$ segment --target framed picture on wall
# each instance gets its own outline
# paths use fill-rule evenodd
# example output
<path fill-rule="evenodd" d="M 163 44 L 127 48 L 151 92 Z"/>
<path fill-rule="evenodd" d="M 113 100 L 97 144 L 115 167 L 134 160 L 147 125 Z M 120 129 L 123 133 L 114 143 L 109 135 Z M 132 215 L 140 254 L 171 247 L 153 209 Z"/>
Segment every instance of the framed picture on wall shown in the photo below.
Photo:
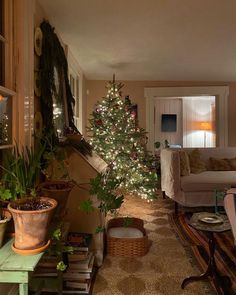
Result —
<path fill-rule="evenodd" d="M 161 119 L 161 131 L 164 132 L 176 132 L 177 128 L 177 115 L 175 114 L 162 114 Z"/>

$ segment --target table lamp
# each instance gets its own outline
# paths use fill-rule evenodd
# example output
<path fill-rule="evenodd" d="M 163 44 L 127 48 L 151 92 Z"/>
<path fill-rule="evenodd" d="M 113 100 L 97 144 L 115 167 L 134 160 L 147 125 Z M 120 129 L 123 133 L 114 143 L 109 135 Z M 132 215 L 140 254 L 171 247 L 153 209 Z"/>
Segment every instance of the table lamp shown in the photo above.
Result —
<path fill-rule="evenodd" d="M 212 128 L 211 123 L 206 121 L 207 122 L 201 122 L 200 125 L 200 130 L 203 130 L 204 132 L 204 147 L 206 147 L 206 131 L 212 130 Z"/>

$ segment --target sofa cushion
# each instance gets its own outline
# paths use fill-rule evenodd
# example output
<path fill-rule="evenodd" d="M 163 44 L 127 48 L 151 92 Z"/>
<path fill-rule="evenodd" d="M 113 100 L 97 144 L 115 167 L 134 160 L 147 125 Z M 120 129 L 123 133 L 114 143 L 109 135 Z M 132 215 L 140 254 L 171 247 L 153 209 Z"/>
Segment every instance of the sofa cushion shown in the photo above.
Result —
<path fill-rule="evenodd" d="M 227 160 L 228 163 L 230 164 L 231 168 L 230 170 L 235 171 L 236 169 L 236 158 L 233 158 L 229 159 L 224 159 Z"/>
<path fill-rule="evenodd" d="M 180 172 L 181 176 L 186 176 L 190 175 L 190 166 L 189 157 L 186 151 L 181 150 L 179 151 L 180 165 Z"/>
<path fill-rule="evenodd" d="M 189 176 L 185 176 L 181 177 L 181 189 L 186 192 L 203 191 L 212 191 L 212 193 L 215 189 L 218 190 L 223 190 L 232 186 L 236 186 L 236 171 L 206 171 L 199 174 L 190 174 Z"/>
<path fill-rule="evenodd" d="M 201 158 L 201 154 L 199 150 L 197 149 L 195 149 L 189 153 L 189 157 L 190 167 L 191 173 L 200 173 L 207 170 L 206 165 L 206 164 Z"/>

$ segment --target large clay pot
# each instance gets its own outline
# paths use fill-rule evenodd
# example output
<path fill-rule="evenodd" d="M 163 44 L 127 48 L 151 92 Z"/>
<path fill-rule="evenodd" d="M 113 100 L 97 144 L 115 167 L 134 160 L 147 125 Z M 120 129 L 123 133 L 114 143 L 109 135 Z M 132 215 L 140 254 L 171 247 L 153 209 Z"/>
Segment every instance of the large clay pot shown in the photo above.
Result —
<path fill-rule="evenodd" d="M 48 229 L 53 212 L 57 205 L 57 201 L 53 199 L 45 197 L 39 197 L 40 201 L 47 202 L 52 206 L 50 208 L 39 210 L 32 210 L 31 211 L 14 209 L 12 204 L 8 204 L 8 208 L 12 215 L 14 220 L 15 230 L 15 241 L 13 246 L 13 250 L 18 253 L 16 250 L 23 250 L 21 254 L 26 255 L 29 255 L 42 252 L 45 248 L 45 245 L 49 244 L 48 241 Z M 25 199 L 16 201 L 17 204 L 26 204 L 29 199 Z M 30 252 L 27 254 L 27 250 Z"/>
<path fill-rule="evenodd" d="M 2 215 L 3 220 L 2 218 L 0 221 L 0 248 L 2 247 L 4 239 L 5 234 L 7 227 L 7 225 L 11 219 L 11 215 L 10 212 L 4 211 Z"/>
<path fill-rule="evenodd" d="M 40 190 L 43 196 L 47 196 L 56 200 L 58 204 L 56 209 L 55 216 L 59 217 L 63 217 L 64 213 L 65 215 L 66 206 L 68 199 L 70 193 L 73 187 L 74 186 L 72 182 L 66 181 L 59 180 L 55 181 L 51 181 L 43 182 L 40 186 Z"/>

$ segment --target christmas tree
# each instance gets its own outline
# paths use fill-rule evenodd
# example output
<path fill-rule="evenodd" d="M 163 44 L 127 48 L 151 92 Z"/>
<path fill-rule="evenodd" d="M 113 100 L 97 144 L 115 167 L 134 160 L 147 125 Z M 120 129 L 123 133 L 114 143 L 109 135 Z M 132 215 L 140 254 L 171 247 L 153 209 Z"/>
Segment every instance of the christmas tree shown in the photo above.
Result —
<path fill-rule="evenodd" d="M 124 86 L 120 83 L 116 83 L 113 78 L 113 81 L 108 83 L 106 87 L 108 91 L 106 97 L 95 105 L 95 110 L 92 114 L 89 130 L 91 139 L 90 142 L 94 149 L 108 164 L 110 169 L 108 178 L 119 180 L 119 189 L 126 193 L 135 193 L 148 200 L 156 198 L 157 175 L 153 166 L 153 159 L 150 154 L 146 151 L 146 133 L 144 129 L 138 127 L 135 113 L 131 112 L 131 103 L 128 97 L 123 101 L 120 94 L 120 90 Z"/>

